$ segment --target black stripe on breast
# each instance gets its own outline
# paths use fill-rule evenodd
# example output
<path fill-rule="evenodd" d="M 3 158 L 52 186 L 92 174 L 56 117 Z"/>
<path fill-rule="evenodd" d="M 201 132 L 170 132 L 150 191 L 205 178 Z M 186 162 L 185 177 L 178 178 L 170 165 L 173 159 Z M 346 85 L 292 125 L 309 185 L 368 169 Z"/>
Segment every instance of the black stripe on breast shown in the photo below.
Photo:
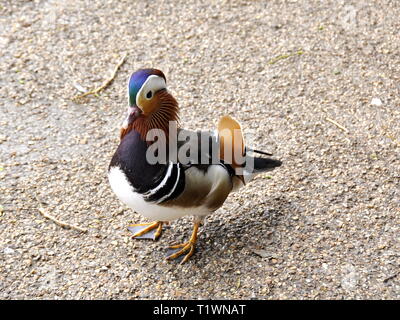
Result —
<path fill-rule="evenodd" d="M 143 194 L 145 202 L 146 201 L 160 203 L 168 200 L 179 195 L 183 190 L 185 180 L 184 171 L 181 164 L 177 163 L 177 164 L 170 163 L 171 169 L 170 171 L 167 169 L 164 177 L 157 186 L 147 192 Z"/>
<path fill-rule="evenodd" d="M 172 192 L 173 193 L 161 202 L 164 202 L 177 198 L 184 190 L 185 186 L 185 170 L 182 164 L 178 163 L 177 165 L 180 173 L 175 190 Z"/>

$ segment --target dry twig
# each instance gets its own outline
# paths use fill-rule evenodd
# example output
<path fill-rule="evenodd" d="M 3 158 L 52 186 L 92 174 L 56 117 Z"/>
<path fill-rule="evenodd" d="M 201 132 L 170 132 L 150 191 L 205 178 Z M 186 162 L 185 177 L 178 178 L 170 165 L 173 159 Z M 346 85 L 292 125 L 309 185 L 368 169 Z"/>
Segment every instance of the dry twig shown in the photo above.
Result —
<path fill-rule="evenodd" d="M 347 129 L 338 123 L 334 120 L 331 119 L 327 117 L 326 120 L 337 126 L 339 128 L 347 133 L 348 133 L 348 129 Z"/>
<path fill-rule="evenodd" d="M 41 215 L 46 218 L 52 221 L 58 225 L 64 228 L 69 229 L 74 229 L 83 233 L 85 233 L 88 231 L 87 229 L 72 225 L 65 222 L 61 221 L 58 219 L 49 214 L 44 208 L 40 207 L 39 206 L 38 210 Z M 46 203 L 42 201 L 37 197 L 39 196 L 35 195 L 36 200 L 39 204 L 43 204 Z"/>
<path fill-rule="evenodd" d="M 275 57 L 268 61 L 268 64 L 274 64 L 279 61 L 297 55 L 302 55 L 304 53 L 303 50 L 299 50 L 293 53 L 283 54 L 282 54 Z"/>
<path fill-rule="evenodd" d="M 92 90 L 86 92 L 82 94 L 76 96 L 71 100 L 78 100 L 89 95 L 96 94 L 104 90 L 112 83 L 115 78 L 117 73 L 120 68 L 124 63 L 127 57 L 127 54 L 125 54 L 118 63 L 115 68 L 111 76 L 99 87 Z"/>
<path fill-rule="evenodd" d="M 43 208 L 39 207 L 38 210 L 41 214 L 41 215 L 57 224 L 58 225 L 64 228 L 69 229 L 74 229 L 81 232 L 86 233 L 87 231 L 87 229 L 76 226 L 63 222 L 52 216 L 48 213 Z"/>

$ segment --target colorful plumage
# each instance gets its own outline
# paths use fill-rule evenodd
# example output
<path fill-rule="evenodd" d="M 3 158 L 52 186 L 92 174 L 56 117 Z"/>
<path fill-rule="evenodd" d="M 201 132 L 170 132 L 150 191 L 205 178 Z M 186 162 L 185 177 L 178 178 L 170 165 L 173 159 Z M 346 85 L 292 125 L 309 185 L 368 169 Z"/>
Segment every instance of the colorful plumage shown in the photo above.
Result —
<path fill-rule="evenodd" d="M 170 247 L 174 252 L 166 258 L 170 260 L 185 255 L 181 263 L 186 262 L 194 252 L 197 240 L 197 230 L 206 216 L 221 207 L 230 193 L 247 183 L 255 175 L 261 172 L 272 170 L 281 165 L 280 161 L 266 157 L 262 158 L 249 156 L 249 151 L 270 155 L 261 151 L 246 148 L 240 124 L 229 116 L 221 117 L 216 131 L 192 131 L 179 128 L 178 104 L 171 94 L 167 91 L 165 75 L 158 69 L 141 69 L 131 75 L 128 86 L 129 107 L 120 135 L 121 140 L 109 166 L 109 181 L 113 191 L 123 203 L 145 217 L 155 221 L 151 223 L 134 225 L 128 228 L 134 234 L 133 238 L 146 238 L 157 239 L 161 234 L 163 224 L 187 215 L 194 216 L 194 230 L 188 242 Z"/>

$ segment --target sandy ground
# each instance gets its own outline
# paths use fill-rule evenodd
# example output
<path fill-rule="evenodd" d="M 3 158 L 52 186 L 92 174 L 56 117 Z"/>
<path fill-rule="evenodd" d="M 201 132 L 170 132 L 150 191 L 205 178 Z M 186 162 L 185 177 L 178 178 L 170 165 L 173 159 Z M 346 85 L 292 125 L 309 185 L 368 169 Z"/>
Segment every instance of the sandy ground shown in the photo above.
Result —
<path fill-rule="evenodd" d="M 0 237 L 0 298 L 101 299 L 203 298 L 256 299 L 400 299 L 400 293 L 400 18 L 400 1 L 390 1 L 122 1 L 0 0 Z M 119 128 L 127 107 L 126 84 L 129 74 L 140 67 L 157 67 L 165 72 L 170 90 L 180 103 L 182 124 L 189 128 L 213 129 L 221 115 L 230 114 L 242 121 L 252 146 L 271 152 L 285 163 L 279 170 L 260 176 L 238 193 L 232 195 L 201 229 L 198 252 L 189 263 L 182 266 L 164 261 L 165 249 L 170 242 L 186 240 L 192 229 L 191 218 L 174 221 L 158 242 L 132 240 L 126 228 L 129 223 L 144 221 L 139 215 L 124 207 L 111 192 L 106 175 L 107 166 L 118 143 Z M 126 53 L 127 58 L 110 86 L 100 94 L 75 102 L 70 99 L 84 90 L 99 87 Z M 87 229 L 86 233 L 63 228 L 42 216 L 40 209 L 66 223 Z"/>

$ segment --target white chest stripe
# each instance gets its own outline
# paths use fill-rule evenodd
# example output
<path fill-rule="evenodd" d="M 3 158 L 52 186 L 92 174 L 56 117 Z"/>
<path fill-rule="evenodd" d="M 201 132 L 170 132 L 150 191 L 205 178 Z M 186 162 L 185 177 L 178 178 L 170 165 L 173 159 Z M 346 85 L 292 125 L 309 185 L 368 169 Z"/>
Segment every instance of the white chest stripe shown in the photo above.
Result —
<path fill-rule="evenodd" d="M 149 192 L 144 193 L 144 196 L 148 197 L 154 194 L 159 190 L 166 184 L 168 180 L 171 175 L 172 170 L 173 166 L 173 163 L 171 162 L 169 162 L 168 169 L 163 179 L 157 187 L 148 191 Z"/>
<path fill-rule="evenodd" d="M 166 199 L 170 196 L 172 195 L 172 194 L 175 190 L 178 184 L 180 177 L 181 169 L 178 164 L 177 167 L 177 178 L 175 183 L 171 191 L 166 195 L 157 201 L 157 203 L 160 203 Z"/>

